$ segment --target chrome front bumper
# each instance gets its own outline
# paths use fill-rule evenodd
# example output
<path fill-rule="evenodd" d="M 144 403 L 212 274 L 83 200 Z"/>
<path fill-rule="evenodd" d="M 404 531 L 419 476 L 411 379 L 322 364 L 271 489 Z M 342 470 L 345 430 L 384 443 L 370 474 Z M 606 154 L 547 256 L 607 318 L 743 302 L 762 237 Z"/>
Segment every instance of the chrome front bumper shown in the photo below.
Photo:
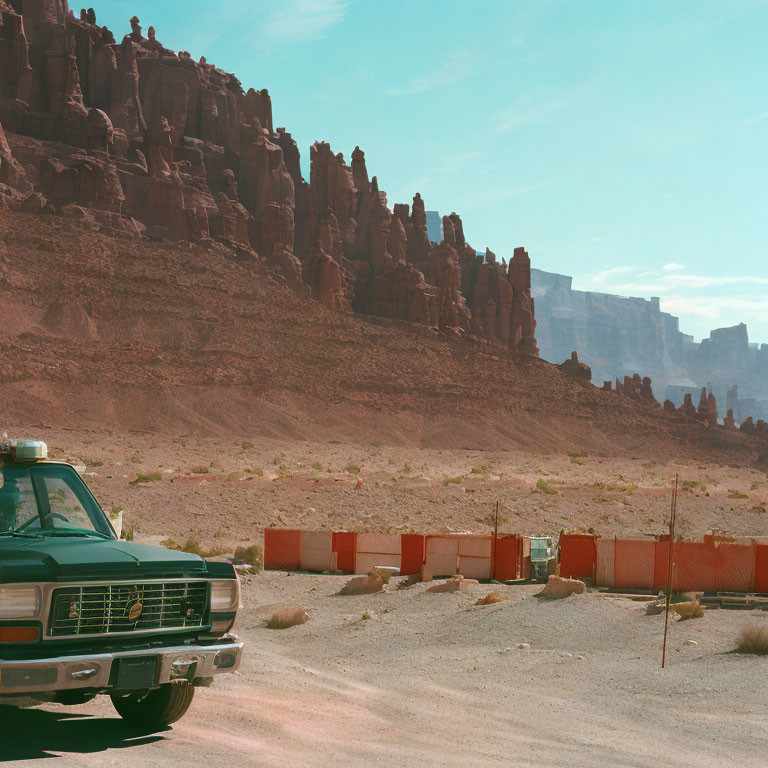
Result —
<path fill-rule="evenodd" d="M 24 696 L 41 693 L 85 689 L 109 689 L 113 662 L 125 658 L 156 658 L 155 685 L 167 683 L 175 679 L 210 678 L 217 674 L 234 672 L 239 668 L 244 644 L 233 640 L 223 640 L 213 645 L 185 645 L 147 650 L 136 650 L 94 654 L 70 655 L 25 661 L 0 661 L 0 696 Z"/>

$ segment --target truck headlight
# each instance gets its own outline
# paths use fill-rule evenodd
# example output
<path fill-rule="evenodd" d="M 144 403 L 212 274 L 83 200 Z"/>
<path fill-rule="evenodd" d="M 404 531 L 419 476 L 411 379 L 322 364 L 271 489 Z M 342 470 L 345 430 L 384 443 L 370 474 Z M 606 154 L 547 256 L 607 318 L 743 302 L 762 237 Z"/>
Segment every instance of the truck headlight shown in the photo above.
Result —
<path fill-rule="evenodd" d="M 39 586 L 24 584 L 0 584 L 0 619 L 24 619 L 37 617 L 40 611 L 41 601 L 41 592 Z"/>
<path fill-rule="evenodd" d="M 231 613 L 236 612 L 239 604 L 239 583 L 237 579 L 223 579 L 211 581 L 211 613 Z"/>

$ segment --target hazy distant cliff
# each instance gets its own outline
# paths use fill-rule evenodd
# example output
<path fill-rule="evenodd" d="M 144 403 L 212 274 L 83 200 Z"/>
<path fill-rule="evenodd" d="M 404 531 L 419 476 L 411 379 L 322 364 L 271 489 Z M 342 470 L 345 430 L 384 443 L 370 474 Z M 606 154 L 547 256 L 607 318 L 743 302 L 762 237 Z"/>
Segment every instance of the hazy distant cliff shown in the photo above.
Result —
<path fill-rule="evenodd" d="M 685 392 L 698 393 L 701 387 L 710 383 L 717 398 L 721 415 L 725 414 L 728 388 L 738 386 L 738 400 L 730 402 L 739 421 L 749 415 L 765 418 L 768 413 L 768 346 L 749 343 L 746 324 L 717 329 L 700 343 L 680 331 L 678 318 L 661 310 L 658 298 L 647 299 L 573 290 L 571 277 L 534 269 L 532 273 L 532 293 L 536 304 L 537 338 L 541 357 L 551 362 L 561 363 L 576 349 L 581 360 L 592 368 L 592 381 L 597 384 L 637 372 L 652 378 L 657 399 L 669 397 L 679 406 Z"/>

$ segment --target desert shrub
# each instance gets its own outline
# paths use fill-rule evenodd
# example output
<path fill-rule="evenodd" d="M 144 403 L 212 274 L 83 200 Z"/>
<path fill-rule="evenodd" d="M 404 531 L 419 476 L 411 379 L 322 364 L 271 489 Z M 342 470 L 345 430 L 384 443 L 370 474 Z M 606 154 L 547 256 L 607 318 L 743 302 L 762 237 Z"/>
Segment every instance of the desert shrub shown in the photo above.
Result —
<path fill-rule="evenodd" d="M 737 639 L 737 651 L 741 653 L 760 654 L 768 654 L 768 625 L 748 624 L 743 626 Z"/>
<path fill-rule="evenodd" d="M 161 480 L 161 474 L 156 471 L 148 473 L 144 474 L 138 474 L 136 478 L 132 481 L 128 484 L 134 484 L 143 483 Z"/>
<path fill-rule="evenodd" d="M 727 498 L 732 499 L 743 499 L 748 498 L 749 495 L 737 490 L 729 490 L 728 495 L 727 493 Z"/>
<path fill-rule="evenodd" d="M 353 474 L 359 474 L 361 470 L 361 468 L 357 465 L 351 462 L 347 465 L 346 469 L 348 473 Z"/>
<path fill-rule="evenodd" d="M 546 494 L 553 495 L 557 493 L 556 489 L 551 486 L 544 478 L 540 478 L 537 483 L 536 488 L 541 492 Z"/>
<path fill-rule="evenodd" d="M 134 531 L 133 526 L 126 528 L 122 531 L 122 539 L 129 542 L 134 540 Z"/>
<path fill-rule="evenodd" d="M 479 465 L 481 466 L 471 468 L 471 473 L 474 474 L 482 474 L 484 473 L 489 469 L 488 465 Z"/>
<path fill-rule="evenodd" d="M 226 476 L 227 481 L 236 481 L 242 479 L 244 475 L 244 471 L 237 471 L 230 473 Z"/>
<path fill-rule="evenodd" d="M 89 459 L 91 460 L 86 460 L 86 464 L 91 467 L 99 467 L 103 466 L 104 462 L 102 460 L 96 459 Z"/>
<path fill-rule="evenodd" d="M 243 441 L 242 440 L 241 445 L 242 450 L 246 450 L 250 449 L 254 447 L 254 443 L 253 443 L 249 441 Z"/>
<path fill-rule="evenodd" d="M 262 567 L 262 551 L 260 546 L 255 544 L 245 547 L 236 547 L 233 560 L 235 564 L 246 564 L 251 566 L 255 571 L 260 571 Z"/>
<path fill-rule="evenodd" d="M 569 461 L 573 464 L 582 465 L 586 464 L 585 460 L 584 459 L 577 456 L 572 456 Z"/>
<path fill-rule="evenodd" d="M 699 487 L 700 484 L 698 480 L 683 480 L 681 484 L 683 488 L 694 488 Z"/>
<path fill-rule="evenodd" d="M 171 538 L 166 539 L 161 542 L 161 545 L 168 549 L 194 554 L 204 558 L 218 556 L 226 553 L 228 551 L 224 548 L 215 548 L 208 550 L 203 549 L 197 539 L 190 535 L 182 545 Z"/>
<path fill-rule="evenodd" d="M 633 484 L 611 483 L 604 486 L 605 490 L 615 492 L 630 494 L 634 491 L 636 486 Z"/>
<path fill-rule="evenodd" d="M 192 467 L 191 472 L 193 474 L 209 474 L 209 467 L 202 465 Z"/>
<path fill-rule="evenodd" d="M 574 451 L 568 450 L 567 454 L 571 459 L 582 458 L 586 457 L 586 452 L 582 450 L 578 451 Z"/>
<path fill-rule="evenodd" d="M 443 480 L 443 485 L 446 486 L 450 484 L 461 484 L 463 479 L 460 475 L 456 477 L 448 477 Z"/>
<path fill-rule="evenodd" d="M 313 470 L 318 472 L 322 471 L 322 464 L 319 462 L 313 462 L 312 467 Z"/>

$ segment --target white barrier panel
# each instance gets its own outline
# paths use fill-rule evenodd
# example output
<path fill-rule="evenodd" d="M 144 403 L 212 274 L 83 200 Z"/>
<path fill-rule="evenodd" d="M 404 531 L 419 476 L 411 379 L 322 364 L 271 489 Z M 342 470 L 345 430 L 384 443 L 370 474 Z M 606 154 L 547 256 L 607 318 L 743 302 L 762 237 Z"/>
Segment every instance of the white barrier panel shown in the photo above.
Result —
<path fill-rule="evenodd" d="M 432 577 L 442 575 L 455 575 L 458 571 L 458 552 L 459 542 L 457 538 L 440 538 L 427 536 L 426 541 L 426 553 L 424 571 Z"/>
<path fill-rule="evenodd" d="M 302 570 L 321 572 L 331 569 L 332 551 L 332 539 L 333 533 L 329 531 L 300 531 L 300 566 Z"/>
<path fill-rule="evenodd" d="M 614 587 L 615 543 L 615 538 L 599 538 L 596 542 L 596 584 L 601 586 L 610 587 Z"/>
<path fill-rule="evenodd" d="M 360 574 L 367 574 L 376 566 L 388 566 L 400 568 L 401 564 L 401 539 L 400 534 L 358 533 L 355 557 L 355 573 Z"/>
<path fill-rule="evenodd" d="M 492 545 L 491 537 L 463 537 L 459 540 L 458 553 L 458 572 L 465 577 L 477 579 L 490 578 Z"/>

